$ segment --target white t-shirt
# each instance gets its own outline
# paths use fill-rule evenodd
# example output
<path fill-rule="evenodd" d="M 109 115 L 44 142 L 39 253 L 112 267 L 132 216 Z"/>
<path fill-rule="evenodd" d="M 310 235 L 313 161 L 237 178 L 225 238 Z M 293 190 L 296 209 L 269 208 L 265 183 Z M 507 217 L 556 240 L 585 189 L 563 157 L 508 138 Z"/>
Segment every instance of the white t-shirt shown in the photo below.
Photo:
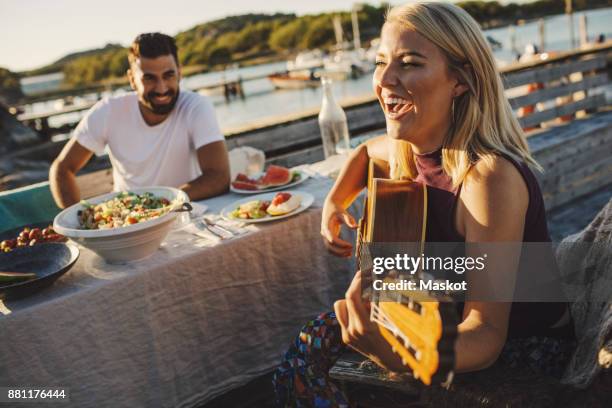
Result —
<path fill-rule="evenodd" d="M 137 94 L 133 92 L 116 97 L 103 99 L 93 106 L 75 129 L 74 136 L 81 145 L 99 155 L 103 153 L 107 145 L 113 169 L 114 191 L 121 191 L 136 187 L 151 186 L 164 186 L 177 187 L 202 175 L 195 151 L 200 147 L 215 141 L 224 140 L 216 118 L 213 106 L 208 98 L 189 91 L 181 91 L 174 109 L 162 123 L 152 126 L 146 124 L 139 109 Z"/>

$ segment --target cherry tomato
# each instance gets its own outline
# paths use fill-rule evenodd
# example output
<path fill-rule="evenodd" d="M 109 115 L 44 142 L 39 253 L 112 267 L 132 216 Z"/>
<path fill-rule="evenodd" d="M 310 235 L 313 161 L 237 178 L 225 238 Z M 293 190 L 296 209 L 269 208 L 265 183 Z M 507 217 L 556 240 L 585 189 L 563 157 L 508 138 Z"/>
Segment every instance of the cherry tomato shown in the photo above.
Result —
<path fill-rule="evenodd" d="M 52 242 L 59 241 L 63 239 L 64 238 L 62 235 L 58 234 L 51 234 L 46 237 L 45 236 L 45 241 Z"/>
<path fill-rule="evenodd" d="M 42 237 L 42 233 L 40 229 L 39 228 L 35 228 L 31 230 L 29 234 L 29 239 L 32 240 L 37 239 L 41 239 Z"/>

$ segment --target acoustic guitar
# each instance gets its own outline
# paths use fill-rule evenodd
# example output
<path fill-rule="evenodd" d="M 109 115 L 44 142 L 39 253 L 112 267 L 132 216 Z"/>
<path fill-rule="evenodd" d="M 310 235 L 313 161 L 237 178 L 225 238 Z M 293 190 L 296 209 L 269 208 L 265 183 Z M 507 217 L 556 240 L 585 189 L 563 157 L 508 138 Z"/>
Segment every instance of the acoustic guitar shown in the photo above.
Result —
<path fill-rule="evenodd" d="M 454 348 L 457 332 L 458 317 L 453 302 L 441 295 L 418 290 L 385 292 L 372 290 L 370 295 L 371 309 L 371 320 L 377 324 L 382 335 L 392 348 L 402 359 L 403 364 L 411 369 L 414 377 L 427 385 L 439 380 L 448 384 L 452 381 L 455 357 Z M 418 256 L 424 253 L 426 237 L 427 211 L 427 188 L 424 184 L 411 181 L 389 179 L 388 163 L 371 159 L 369 167 L 367 193 L 363 216 L 359 223 L 357 242 L 357 263 L 364 276 L 370 276 L 373 251 L 401 246 L 409 256 Z M 382 279 L 386 282 L 391 282 L 406 278 L 392 273 Z M 410 277 L 418 279 L 423 277 L 422 271 L 418 271 Z"/>

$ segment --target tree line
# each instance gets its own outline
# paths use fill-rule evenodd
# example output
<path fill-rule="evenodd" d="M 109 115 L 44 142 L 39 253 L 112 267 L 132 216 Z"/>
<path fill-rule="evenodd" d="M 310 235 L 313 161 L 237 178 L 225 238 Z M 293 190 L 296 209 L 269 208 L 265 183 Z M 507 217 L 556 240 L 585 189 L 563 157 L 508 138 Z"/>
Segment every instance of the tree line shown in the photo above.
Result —
<path fill-rule="evenodd" d="M 259 57 L 284 56 L 298 51 L 319 48 L 329 48 L 336 44 L 332 21 L 334 16 L 340 16 L 346 39 L 352 40 L 351 17 L 350 12 L 299 16 L 292 14 L 250 14 L 228 17 L 198 25 L 175 36 L 179 51 L 179 58 L 182 66 L 199 66 L 207 70 L 231 62 L 240 62 Z M 81 86 L 124 76 L 128 67 L 127 48 L 112 44 L 100 49 L 73 54 L 29 74 L 47 73 L 51 69 L 64 71 L 66 85 Z M 565 0 L 540 0 L 520 5 L 512 3 L 504 5 L 496 1 L 464 1 L 456 3 L 475 18 L 483 27 L 511 23 L 520 19 L 530 19 L 547 15 L 563 13 L 565 9 Z M 364 5 L 358 16 L 362 40 L 366 42 L 379 34 L 389 4 L 382 3 L 378 6 Z M 573 0 L 574 11 L 612 5 L 612 0 Z"/>
<path fill-rule="evenodd" d="M 16 102 L 24 96 L 21 89 L 19 81 L 19 76 L 15 73 L 8 70 L 0 67 L 0 105 L 4 104 L 8 105 Z"/>

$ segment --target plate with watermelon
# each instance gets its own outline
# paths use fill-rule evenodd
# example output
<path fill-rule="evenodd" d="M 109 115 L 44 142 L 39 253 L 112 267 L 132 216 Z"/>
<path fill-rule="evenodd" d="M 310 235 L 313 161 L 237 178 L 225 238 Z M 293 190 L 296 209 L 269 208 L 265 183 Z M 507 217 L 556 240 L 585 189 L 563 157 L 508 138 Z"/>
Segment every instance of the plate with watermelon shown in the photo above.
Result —
<path fill-rule="evenodd" d="M 296 190 L 290 192 L 286 191 L 266 193 L 243 199 L 230 204 L 223 208 L 221 212 L 221 216 L 230 220 L 236 220 L 249 223 L 255 223 L 272 221 L 281 219 L 295 215 L 305 210 L 311 206 L 314 201 L 313 195 L 303 191 Z"/>
<path fill-rule="evenodd" d="M 274 165 L 270 165 L 264 173 L 256 177 L 249 177 L 245 174 L 239 173 L 231 184 L 230 189 L 232 192 L 240 194 L 256 194 L 266 192 L 275 191 L 292 187 L 301 183 L 307 179 L 308 175 L 299 170 L 293 171 L 285 167 Z"/>

